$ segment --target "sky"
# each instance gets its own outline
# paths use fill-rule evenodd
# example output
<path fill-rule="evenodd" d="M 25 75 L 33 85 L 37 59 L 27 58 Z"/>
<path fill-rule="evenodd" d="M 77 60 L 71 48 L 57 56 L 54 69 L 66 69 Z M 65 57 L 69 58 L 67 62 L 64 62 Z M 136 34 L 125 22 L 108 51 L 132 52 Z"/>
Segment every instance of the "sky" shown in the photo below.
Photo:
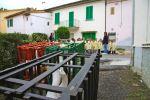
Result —
<path fill-rule="evenodd" d="M 45 9 L 60 5 L 72 2 L 78 1 L 80 0 L 0 0 L 0 8 L 3 8 L 1 7 L 8 9 L 18 9 L 30 7 L 40 9 Z"/>

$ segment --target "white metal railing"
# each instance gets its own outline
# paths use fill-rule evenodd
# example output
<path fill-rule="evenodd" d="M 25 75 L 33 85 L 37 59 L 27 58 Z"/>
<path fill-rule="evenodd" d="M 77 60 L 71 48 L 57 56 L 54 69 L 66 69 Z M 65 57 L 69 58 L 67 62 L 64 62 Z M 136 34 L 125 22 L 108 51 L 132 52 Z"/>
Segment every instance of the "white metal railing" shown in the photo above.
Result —
<path fill-rule="evenodd" d="M 60 22 L 59 26 L 72 27 L 79 27 L 80 21 L 76 19 L 72 20 L 74 21 L 73 24 L 74 25 L 69 25 L 69 20 L 65 20 Z"/>

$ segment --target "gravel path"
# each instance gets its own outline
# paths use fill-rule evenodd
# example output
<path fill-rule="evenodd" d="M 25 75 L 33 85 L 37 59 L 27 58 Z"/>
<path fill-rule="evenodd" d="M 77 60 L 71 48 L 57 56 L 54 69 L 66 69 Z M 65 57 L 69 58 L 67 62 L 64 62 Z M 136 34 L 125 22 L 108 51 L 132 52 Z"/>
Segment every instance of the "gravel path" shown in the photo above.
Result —
<path fill-rule="evenodd" d="M 99 87 L 98 100 L 125 100 L 126 96 L 127 96 L 128 92 L 127 88 L 123 86 L 123 84 L 121 82 L 121 76 L 120 78 L 121 71 L 102 71 L 100 72 L 99 81 Z"/>
<path fill-rule="evenodd" d="M 130 57 L 128 56 L 122 56 L 116 55 L 118 56 L 108 55 L 104 55 L 102 59 L 101 59 L 99 79 L 98 99 L 96 100 L 150 100 L 150 89 L 148 89 L 146 85 L 141 81 L 141 77 L 135 73 L 130 69 L 129 70 L 129 66 L 128 62 L 126 63 L 125 61 L 129 61 L 130 59 Z M 111 65 L 112 62 L 114 62 L 114 60 L 117 65 Z M 121 61 L 121 63 L 117 63 L 117 61 Z M 127 64 L 128 65 L 125 65 L 123 64 Z"/>

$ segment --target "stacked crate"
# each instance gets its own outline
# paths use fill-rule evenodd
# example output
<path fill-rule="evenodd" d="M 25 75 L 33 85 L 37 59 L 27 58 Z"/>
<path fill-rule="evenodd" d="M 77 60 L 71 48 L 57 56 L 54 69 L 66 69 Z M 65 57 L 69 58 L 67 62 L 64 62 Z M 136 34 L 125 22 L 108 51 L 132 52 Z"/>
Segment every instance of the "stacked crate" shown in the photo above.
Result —
<path fill-rule="evenodd" d="M 53 42 L 34 42 L 36 43 L 31 43 L 20 46 L 17 47 L 18 51 L 18 57 L 19 63 L 24 63 L 29 62 L 29 61 L 42 56 L 45 54 L 45 48 L 48 47 L 55 45 L 55 43 Z M 24 78 L 26 80 L 32 79 L 31 78 L 29 75 L 29 70 L 26 70 L 24 73 L 23 79 Z M 40 70 L 43 71 L 46 69 L 44 67 L 40 67 Z M 37 70 L 38 69 L 33 69 L 32 68 L 33 72 Z"/>
<path fill-rule="evenodd" d="M 38 57 L 40 57 L 44 55 L 45 49 L 46 47 L 54 45 L 54 43 L 52 42 L 34 42 L 36 43 L 31 43 L 20 46 L 17 47 L 18 51 L 18 55 L 19 63 L 21 63 L 29 61 L 34 59 Z"/>

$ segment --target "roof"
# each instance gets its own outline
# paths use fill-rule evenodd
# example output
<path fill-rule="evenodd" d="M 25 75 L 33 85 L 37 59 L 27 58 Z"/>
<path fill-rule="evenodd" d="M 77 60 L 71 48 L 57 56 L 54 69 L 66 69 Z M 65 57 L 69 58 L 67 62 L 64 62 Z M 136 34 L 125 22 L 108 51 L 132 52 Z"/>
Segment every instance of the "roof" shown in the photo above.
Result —
<path fill-rule="evenodd" d="M 48 11 L 53 11 L 61 9 L 70 7 L 75 6 L 81 5 L 94 2 L 101 1 L 105 1 L 103 0 L 82 0 L 84 1 L 79 1 L 66 4 L 54 7 L 44 10 L 46 11 L 50 12 Z"/>
<path fill-rule="evenodd" d="M 84 1 L 79 1 L 66 4 L 54 7 L 44 10 L 48 12 L 49 12 L 61 9 L 70 7 L 75 6 L 76 6 L 89 3 L 100 1 L 106 1 L 104 0 L 82 0 Z M 107 4 L 108 3 L 121 2 L 121 0 L 111 0 L 107 0 Z M 122 0 L 123 1 L 128 1 L 126 0 Z"/>
<path fill-rule="evenodd" d="M 0 14 L 1 12 L 4 13 L 2 12 L 7 12 L 18 11 L 22 11 L 26 9 L 13 9 L 11 10 L 0 10 Z"/>
<path fill-rule="evenodd" d="M 45 13 L 45 11 L 43 10 L 38 10 L 30 8 L 28 8 L 24 10 L 10 15 L 5 17 L 6 19 L 10 18 L 21 15 L 26 15 L 27 16 L 31 14 L 29 13 Z"/>
<path fill-rule="evenodd" d="M 119 2 L 123 1 L 121 2 L 127 1 L 129 0 L 107 0 L 107 4 Z"/>

